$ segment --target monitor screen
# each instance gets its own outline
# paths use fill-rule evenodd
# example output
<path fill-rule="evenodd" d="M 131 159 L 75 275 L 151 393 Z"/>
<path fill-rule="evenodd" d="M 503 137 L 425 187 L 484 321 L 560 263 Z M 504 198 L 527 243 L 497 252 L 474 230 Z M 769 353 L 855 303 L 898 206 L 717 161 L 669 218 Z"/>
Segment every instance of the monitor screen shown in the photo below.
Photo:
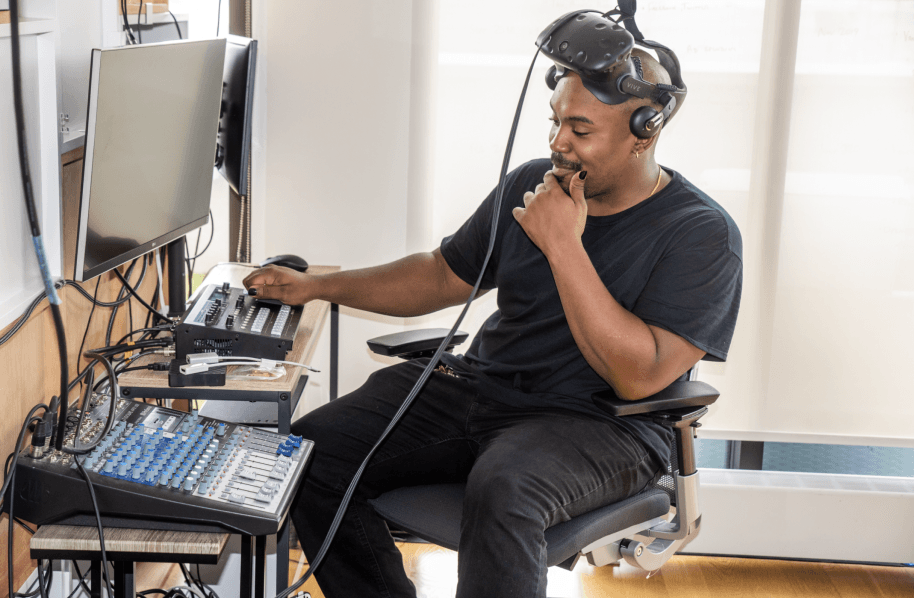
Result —
<path fill-rule="evenodd" d="M 225 39 L 141 45 L 93 51 L 76 256 L 75 279 L 85 281 L 182 236 L 207 222 L 210 202 L 214 155 L 213 139 L 217 136 L 225 52 Z"/>
<path fill-rule="evenodd" d="M 236 193 L 243 196 L 247 195 L 247 171 L 249 156 L 257 42 L 251 39 L 239 36 L 229 35 L 227 41 L 223 85 L 223 93 L 216 153 L 216 167 Z"/>

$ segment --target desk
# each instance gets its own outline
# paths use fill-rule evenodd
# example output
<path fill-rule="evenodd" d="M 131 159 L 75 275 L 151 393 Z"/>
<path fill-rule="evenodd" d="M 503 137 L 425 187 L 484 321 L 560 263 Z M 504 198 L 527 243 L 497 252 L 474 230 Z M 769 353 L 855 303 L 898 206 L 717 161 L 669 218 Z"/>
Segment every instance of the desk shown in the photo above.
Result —
<path fill-rule="evenodd" d="M 276 402 L 278 411 L 278 433 L 289 434 L 292 414 L 303 392 L 308 379 L 305 369 L 287 366 L 285 375 L 275 380 L 256 381 L 240 380 L 227 380 L 224 387 L 168 387 L 168 372 L 137 370 L 125 373 L 119 377 L 120 393 L 123 398 L 159 398 L 231 401 L 259 401 Z M 291 351 L 286 360 L 306 364 L 313 358 L 320 332 L 329 312 L 331 321 L 330 340 L 330 400 L 336 399 L 338 371 L 338 306 L 322 301 L 313 301 L 305 305 Z M 209 271 L 200 286 L 229 282 L 231 286 L 240 288 L 244 277 L 258 268 L 249 264 L 222 263 L 215 266 Z M 288 580 L 288 566 L 289 520 L 287 516 L 277 533 L 277 592 L 286 589 Z M 147 355 L 135 360 L 134 367 L 171 359 L 158 355 Z M 310 266 L 308 272 L 318 274 L 332 273 L 341 270 L 336 266 Z M 240 366 L 229 366 L 229 373 Z"/>
<path fill-rule="evenodd" d="M 134 562 L 171 562 L 213 564 L 217 562 L 229 538 L 229 533 L 201 533 L 115 528 L 105 528 L 106 557 L 115 563 L 113 583 L 115 588 L 115 598 L 135 598 Z M 100 545 L 97 528 L 91 527 L 56 525 L 47 525 L 39 528 L 30 540 L 30 556 L 34 559 L 91 560 L 91 588 L 93 598 L 101 596 L 100 590 L 103 586 Z M 251 570 L 248 566 L 246 575 L 242 574 L 241 596 L 251 597 Z M 258 595 L 263 597 L 262 578 Z"/>
<path fill-rule="evenodd" d="M 288 434 L 292 414 L 308 380 L 305 369 L 287 366 L 285 375 L 275 380 L 255 381 L 227 380 L 224 387 L 168 387 L 168 372 L 148 370 L 138 370 L 124 373 L 119 378 L 121 396 L 125 398 L 160 398 L 232 401 L 264 401 L 278 403 L 278 433 Z M 338 368 L 338 307 L 323 301 L 313 301 L 304 306 L 298 330 L 293 343 L 293 350 L 286 356 L 288 361 L 307 363 L 313 358 L 320 332 L 329 312 L 331 319 L 331 351 L 330 400 L 336 399 Z M 243 277 L 255 270 L 256 266 L 244 264 L 217 264 L 207 275 L 200 287 L 209 284 L 220 284 L 225 281 L 240 288 Z M 147 355 L 136 360 L 133 366 L 141 366 L 170 359 L 160 355 Z M 311 266 L 308 271 L 318 274 L 337 272 L 340 268 L 336 266 Z M 229 366 L 229 373 L 241 366 Z"/>

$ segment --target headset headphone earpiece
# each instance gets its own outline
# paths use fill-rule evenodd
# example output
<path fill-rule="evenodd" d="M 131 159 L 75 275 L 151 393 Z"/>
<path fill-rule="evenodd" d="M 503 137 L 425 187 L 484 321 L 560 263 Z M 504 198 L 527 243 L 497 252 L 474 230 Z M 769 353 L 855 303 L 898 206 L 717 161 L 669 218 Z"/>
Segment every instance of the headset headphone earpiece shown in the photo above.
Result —
<path fill-rule="evenodd" d="M 631 116 L 629 124 L 631 133 L 641 139 L 648 139 L 654 136 L 660 130 L 661 126 L 654 126 L 648 127 L 649 123 L 660 113 L 652 107 L 648 106 L 642 106 L 635 110 Z"/>
<path fill-rule="evenodd" d="M 663 105 L 662 111 L 657 111 L 653 106 L 642 106 L 636 109 L 631 116 L 629 124 L 631 133 L 641 139 L 648 139 L 656 135 L 675 108 L 677 102 L 674 95 L 668 92 L 662 94 L 658 101 Z M 565 69 L 553 64 L 546 72 L 545 81 L 547 86 L 551 91 L 556 88 L 558 80 L 565 76 Z M 637 56 L 632 59 L 638 61 Z M 662 88 L 662 84 L 656 85 Z M 624 82 L 620 81 L 620 86 Z"/>
<path fill-rule="evenodd" d="M 631 133 L 641 139 L 648 139 L 656 135 L 661 129 L 676 105 L 676 97 L 669 93 L 665 93 L 660 97 L 659 102 L 663 104 L 662 110 L 658 111 L 654 108 L 650 106 L 642 106 L 636 109 L 631 116 L 629 124 Z"/>

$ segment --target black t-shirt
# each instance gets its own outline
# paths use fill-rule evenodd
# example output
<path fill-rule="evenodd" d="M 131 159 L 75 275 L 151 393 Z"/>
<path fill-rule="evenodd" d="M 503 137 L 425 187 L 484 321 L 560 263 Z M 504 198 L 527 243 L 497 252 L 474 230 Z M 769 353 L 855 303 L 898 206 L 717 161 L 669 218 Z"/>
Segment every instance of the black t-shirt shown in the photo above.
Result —
<path fill-rule="evenodd" d="M 723 208 L 673 170 L 665 169 L 673 178 L 659 193 L 620 213 L 599 217 L 589 216 L 581 241 L 599 276 L 615 300 L 645 322 L 671 331 L 706 352 L 705 360 L 725 361 L 737 317 L 742 282 L 741 239 L 737 226 Z M 443 361 L 462 374 L 485 395 L 512 406 L 571 410 L 610 420 L 640 438 L 659 463 L 669 460 L 671 432 L 643 417 L 612 418 L 592 402 L 593 393 L 612 389 L 587 363 L 572 337 L 548 261 L 512 216 L 513 207 L 522 206 L 524 192 L 533 191 L 553 165 L 547 160 L 534 160 L 509 173 L 499 217 L 494 250 L 482 282 L 482 288 L 498 288 L 498 310 L 487 319 L 464 356 L 445 355 Z M 472 286 L 476 280 L 488 247 L 495 199 L 494 190 L 457 232 L 441 241 L 441 253 L 456 275 Z"/>

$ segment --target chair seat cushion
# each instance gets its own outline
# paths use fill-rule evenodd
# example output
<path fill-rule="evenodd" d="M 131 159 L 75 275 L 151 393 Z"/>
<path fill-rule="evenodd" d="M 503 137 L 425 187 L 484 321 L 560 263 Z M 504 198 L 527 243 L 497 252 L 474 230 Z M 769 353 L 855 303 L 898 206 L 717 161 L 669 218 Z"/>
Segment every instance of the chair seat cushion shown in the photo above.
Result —
<path fill-rule="evenodd" d="M 388 492 L 369 502 L 391 527 L 404 531 L 436 544 L 457 551 L 459 539 L 465 484 L 437 484 L 401 488 Z M 669 496 L 662 490 L 653 488 L 617 503 L 600 508 L 547 529 L 545 535 L 547 543 L 547 566 L 553 566 L 563 562 L 591 543 L 610 534 L 666 514 L 670 508 Z"/>

